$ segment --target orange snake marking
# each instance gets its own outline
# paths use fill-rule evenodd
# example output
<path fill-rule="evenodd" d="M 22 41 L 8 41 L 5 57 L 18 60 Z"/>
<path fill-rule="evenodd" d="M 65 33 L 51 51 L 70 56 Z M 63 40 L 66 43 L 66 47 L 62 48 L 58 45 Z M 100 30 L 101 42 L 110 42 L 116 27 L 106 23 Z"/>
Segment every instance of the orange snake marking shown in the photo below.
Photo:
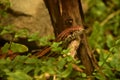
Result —
<path fill-rule="evenodd" d="M 71 27 L 66 29 L 59 34 L 55 40 L 55 41 L 59 41 L 63 40 L 72 32 L 77 31 L 81 31 L 82 32 L 84 30 L 83 27 L 79 26 L 73 26 L 75 27 Z"/>
<path fill-rule="evenodd" d="M 83 27 L 79 26 L 74 26 L 69 28 L 68 28 L 61 32 L 54 41 L 55 42 L 57 42 L 62 41 L 70 35 L 71 35 L 71 33 L 76 31 L 80 31 L 81 35 L 84 30 Z M 48 53 L 49 51 L 50 53 L 51 48 L 49 47 L 44 48 L 42 51 L 36 53 L 37 57 L 41 57 Z"/>

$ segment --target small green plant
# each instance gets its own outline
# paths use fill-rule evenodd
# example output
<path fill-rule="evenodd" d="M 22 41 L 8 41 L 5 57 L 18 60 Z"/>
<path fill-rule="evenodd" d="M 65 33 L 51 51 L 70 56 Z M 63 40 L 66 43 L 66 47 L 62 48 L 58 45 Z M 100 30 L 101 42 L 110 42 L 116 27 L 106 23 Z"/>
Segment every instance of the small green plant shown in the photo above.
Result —
<path fill-rule="evenodd" d="M 9 0 L 0 0 L 0 17 L 7 17 L 7 13 L 6 10 L 10 7 L 10 3 Z"/>
<path fill-rule="evenodd" d="M 1 27 L 1 33 L 0 31 L 1 36 L 3 35 L 10 34 L 12 35 L 12 39 L 9 43 L 5 43 L 3 47 L 1 48 L 2 52 L 2 54 L 6 54 L 10 52 L 8 51 L 12 51 L 12 55 L 13 54 L 19 53 L 14 59 L 10 59 L 10 57 L 5 58 L 1 58 L 0 61 L 0 76 L 2 79 L 13 80 L 34 80 L 32 79 L 39 80 L 46 80 L 47 78 L 51 80 L 55 79 L 54 78 L 59 80 L 64 79 L 69 79 L 77 77 L 77 79 L 86 79 L 87 77 L 85 73 L 79 73 L 79 72 L 74 70 L 73 65 L 74 64 L 75 64 L 82 68 L 80 64 L 79 65 L 80 61 L 76 60 L 75 60 L 70 56 L 66 54 L 69 52 L 69 49 L 63 49 L 61 46 L 62 42 L 53 42 L 53 43 L 48 40 L 51 38 L 47 37 L 40 38 L 37 33 L 35 33 L 28 37 L 29 33 L 26 29 L 21 29 L 23 30 L 16 31 L 13 29 L 11 29 L 15 27 L 8 25 L 10 26 Z M 33 54 L 32 53 L 28 53 L 24 55 L 20 53 L 28 52 L 29 50 L 28 46 L 23 45 L 25 44 L 16 43 L 12 40 L 19 38 L 20 37 L 27 38 L 28 40 L 28 42 L 35 41 L 36 41 L 42 46 L 46 46 L 46 45 L 51 47 L 51 54 L 57 53 L 58 56 L 53 57 L 47 56 L 39 59 L 36 57 L 31 57 L 29 56 Z M 66 55 L 65 57 L 62 55 Z M 74 73 L 75 75 L 72 74 Z"/>
<path fill-rule="evenodd" d="M 11 36 L 11 38 L 9 39 L 11 39 L 9 43 L 4 44 L 4 45 L 1 49 L 3 53 L 8 53 L 9 50 L 12 50 L 13 52 L 14 53 L 19 52 L 20 53 L 27 52 L 28 51 L 28 47 L 22 44 L 17 43 L 13 42 L 15 38 L 16 39 L 20 37 L 27 37 L 29 33 L 28 32 L 26 29 L 21 29 L 23 30 L 16 31 L 12 28 L 15 28 L 11 25 L 7 25 L 9 26 L 0 26 L 0 34 L 1 36 L 10 34 Z"/>
<path fill-rule="evenodd" d="M 120 30 L 119 26 L 120 26 L 119 22 L 120 20 L 120 9 L 119 11 L 120 5 L 119 0 L 87 0 L 89 8 L 89 10 L 86 14 L 86 22 L 91 26 L 92 30 L 89 34 L 88 40 L 91 47 L 98 61 L 98 65 L 100 66 L 100 69 L 94 71 L 92 76 L 87 76 L 85 73 L 77 71 L 73 68 L 73 65 L 78 65 L 76 66 L 82 69 L 86 69 L 81 65 L 81 61 L 76 59 L 76 60 L 67 54 L 69 51 L 69 49 L 65 49 L 61 46 L 62 42 L 50 42 L 50 38 L 54 39 L 54 38 L 47 36 L 49 37 L 42 37 L 44 38 L 39 37 L 38 33 L 33 33 L 31 36 L 28 31 L 29 30 L 23 29 L 16 31 L 14 30 L 14 26 L 12 25 L 4 26 L 0 26 L 0 37 L 9 34 L 11 35 L 10 40 L 10 41 L 5 43 L 4 46 L 0 47 L 0 51 L 2 51 L 2 53 L 0 53 L 0 79 L 5 80 L 86 80 L 90 77 L 91 77 L 95 80 L 95 79 L 100 80 L 119 80 L 120 78 L 120 50 Z M 29 46 L 27 46 L 13 41 L 15 40 L 19 38 L 19 37 L 26 38 L 29 42 L 36 41 L 38 45 L 43 47 L 46 46 L 50 46 L 51 49 L 50 55 L 46 56 L 44 57 L 38 58 L 35 56 L 30 57 L 35 53 L 30 52 Z M 1 4 L 6 7 L 2 10 L 0 6 L 0 15 L 6 16 L 6 9 L 10 6 L 8 0 L 0 0 L 0 4 Z M 10 52 L 8 51 L 12 51 L 12 54 L 18 54 L 16 57 L 12 58 L 8 56 L 4 58 L 4 55 L 6 55 Z M 55 55 L 56 56 L 49 56 L 51 55 Z"/>
<path fill-rule="evenodd" d="M 106 3 L 103 3 L 102 0 L 97 0 L 95 4 L 93 2 L 89 2 L 92 3 L 91 6 L 96 6 L 90 10 L 91 12 L 89 14 L 94 17 L 95 20 L 93 24 L 92 23 L 93 29 L 92 27 L 92 32 L 89 38 L 89 42 L 92 48 L 92 50 L 93 48 L 98 59 L 98 62 L 100 67 L 100 71 L 95 71 L 95 73 L 93 73 L 95 78 L 97 78 L 99 80 L 107 80 L 105 79 L 112 80 L 119 80 L 120 78 L 120 73 L 119 69 L 120 65 L 119 60 L 120 59 L 119 56 L 120 48 L 119 43 L 120 35 L 119 37 L 120 33 L 119 34 L 120 27 L 119 29 L 120 23 L 119 25 L 120 18 L 120 14 L 119 16 L 120 12 L 118 3 L 119 4 L 118 0 L 115 1 L 113 0 L 110 1 L 112 2 L 106 1 Z M 116 9 L 116 10 L 113 9 L 117 8 Z M 99 4 L 96 3 L 101 3 Z M 114 8 L 113 6 L 114 4 Z M 101 16 L 102 14 L 102 18 Z M 95 15 L 92 15 L 93 14 Z"/>

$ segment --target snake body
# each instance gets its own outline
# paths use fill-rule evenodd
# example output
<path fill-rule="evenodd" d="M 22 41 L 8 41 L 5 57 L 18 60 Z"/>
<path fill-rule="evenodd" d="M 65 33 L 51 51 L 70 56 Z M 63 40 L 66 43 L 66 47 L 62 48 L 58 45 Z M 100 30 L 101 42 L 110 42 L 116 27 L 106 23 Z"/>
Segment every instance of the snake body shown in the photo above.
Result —
<path fill-rule="evenodd" d="M 54 41 L 55 42 L 63 41 L 64 43 L 69 42 L 73 40 L 83 33 L 84 30 L 83 27 L 79 26 L 73 26 L 75 27 L 71 27 L 66 29 L 60 33 Z M 41 51 L 37 53 L 37 57 L 42 57 L 43 56 L 49 52 L 50 52 L 51 48 L 52 47 L 47 47 L 45 48 Z"/>

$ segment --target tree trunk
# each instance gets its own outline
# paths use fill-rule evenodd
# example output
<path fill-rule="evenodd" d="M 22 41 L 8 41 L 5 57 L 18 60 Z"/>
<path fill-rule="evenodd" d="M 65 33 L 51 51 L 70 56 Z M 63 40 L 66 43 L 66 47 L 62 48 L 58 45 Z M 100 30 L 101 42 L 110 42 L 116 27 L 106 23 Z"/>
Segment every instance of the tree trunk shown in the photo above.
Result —
<path fill-rule="evenodd" d="M 45 2 L 50 14 L 53 26 L 55 35 L 57 38 L 58 34 L 59 34 L 64 30 L 67 28 L 69 28 L 75 26 L 82 26 L 84 29 L 83 22 L 83 15 L 82 8 L 80 0 L 45 0 Z M 84 32 L 82 36 L 80 36 L 82 40 L 80 47 L 79 45 L 78 54 L 77 52 L 78 57 L 82 62 L 82 63 L 85 67 L 85 68 L 84 72 L 89 75 L 91 75 L 93 71 L 96 66 L 95 57 L 94 59 L 93 55 L 90 50 L 86 39 L 86 35 Z"/>

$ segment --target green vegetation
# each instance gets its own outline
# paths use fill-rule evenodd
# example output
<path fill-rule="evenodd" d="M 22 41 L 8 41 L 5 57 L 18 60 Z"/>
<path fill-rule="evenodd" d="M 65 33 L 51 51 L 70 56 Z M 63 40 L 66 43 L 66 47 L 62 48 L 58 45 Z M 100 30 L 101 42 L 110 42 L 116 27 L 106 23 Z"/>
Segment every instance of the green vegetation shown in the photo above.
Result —
<path fill-rule="evenodd" d="M 0 0 L 0 17 L 3 16 L 1 17 L 6 17 L 7 15 L 6 11 L 10 6 L 9 0 Z"/>
<path fill-rule="evenodd" d="M 1 53 L 0 54 L 0 79 L 5 80 L 48 80 L 46 79 L 53 80 L 85 80 L 91 77 L 94 79 L 101 80 L 119 80 L 120 78 L 120 22 L 119 24 L 120 18 L 120 4 L 119 0 L 111 0 L 107 1 L 101 0 L 86 0 L 88 3 L 88 11 L 86 14 L 86 23 L 89 25 L 88 30 L 88 40 L 91 47 L 98 62 L 100 67 L 100 71 L 95 70 L 93 74 L 93 76 L 87 76 L 85 73 L 74 70 L 73 65 L 73 64 L 78 65 L 76 66 L 84 70 L 84 66 L 80 65 L 81 61 L 79 60 L 75 60 L 70 56 L 65 54 L 69 52 L 69 50 L 68 49 L 64 49 L 59 45 L 63 42 L 55 42 L 53 43 L 49 41 L 49 37 L 45 37 L 41 38 L 38 35 L 38 33 L 33 33 L 30 37 L 29 35 L 28 37 L 29 33 L 26 29 L 18 30 L 20 31 L 15 31 L 11 25 L 5 26 L 0 26 L 0 36 L 7 35 L 5 34 L 10 34 L 12 35 L 12 39 L 8 42 L 5 43 L 0 49 Z M 52 48 L 52 52 L 49 54 L 57 53 L 57 56 L 53 57 L 47 56 L 48 57 L 43 57 L 39 59 L 36 57 L 30 57 L 33 53 L 29 51 L 29 46 L 22 44 L 14 42 L 12 41 L 17 39 L 21 37 L 27 38 L 28 42 L 35 41 L 37 41 L 39 45 L 44 46 L 50 46 L 50 44 Z M 6 15 L 6 8 L 8 8 L 9 2 L 3 2 L 8 0 L 0 0 L 0 4 L 7 6 L 3 9 L 0 8 L 0 15 Z M 1 54 L 2 55 L 6 54 L 17 54 L 17 55 L 13 60 L 12 57 L 1 58 Z M 62 55 L 66 55 L 65 57 Z"/>
<path fill-rule="evenodd" d="M 89 42 L 94 52 L 98 58 L 99 64 L 99 65 L 101 68 L 101 70 L 104 74 L 104 76 L 98 72 L 95 72 L 94 74 L 97 79 L 102 80 L 106 80 L 105 77 L 104 77 L 105 75 L 108 79 L 109 80 L 116 80 L 120 79 L 120 61 L 119 63 L 120 57 L 120 25 L 120 4 L 119 0 L 114 1 L 114 0 L 105 1 L 104 3 L 100 0 L 95 0 L 91 1 L 89 0 L 90 4 L 91 4 L 89 10 L 91 12 L 87 13 L 87 21 L 92 27 L 92 32 L 90 36 L 89 37 Z"/>

